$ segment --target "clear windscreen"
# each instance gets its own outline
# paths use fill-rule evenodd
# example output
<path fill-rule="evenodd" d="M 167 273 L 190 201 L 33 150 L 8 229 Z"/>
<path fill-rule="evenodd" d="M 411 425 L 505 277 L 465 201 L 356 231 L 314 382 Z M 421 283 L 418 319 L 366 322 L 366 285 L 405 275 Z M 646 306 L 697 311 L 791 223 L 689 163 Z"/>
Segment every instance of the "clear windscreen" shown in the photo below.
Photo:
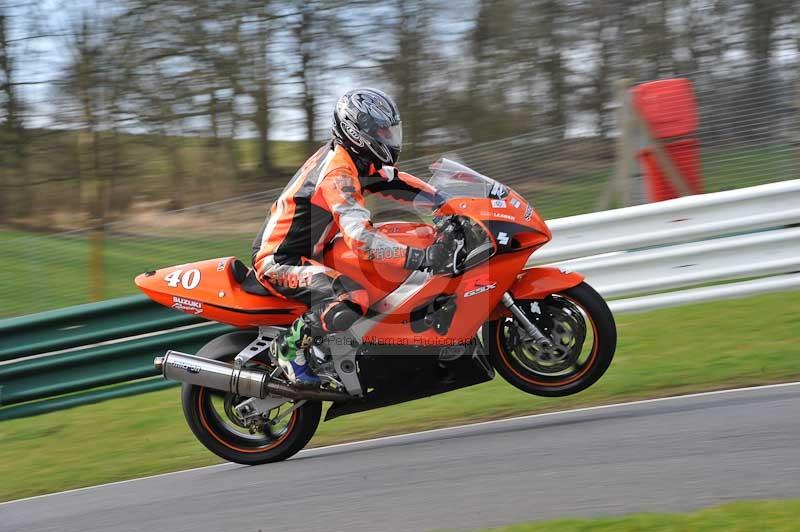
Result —
<path fill-rule="evenodd" d="M 450 159 L 442 158 L 429 167 L 433 173 L 428 183 L 436 192 L 437 204 L 454 198 L 505 198 L 508 194 L 508 188 L 494 180 Z M 455 264 L 462 270 L 483 262 L 493 255 L 496 249 L 484 227 L 467 216 L 448 216 L 437 218 L 434 214 L 433 221 L 436 228 L 446 245 L 453 245 L 457 241 L 462 246 Z M 418 207 L 430 205 L 426 200 L 415 201 Z"/>
<path fill-rule="evenodd" d="M 471 169 L 464 165 L 443 157 L 431 166 L 432 174 L 429 183 L 439 194 L 447 198 L 460 197 L 483 198 L 492 197 L 501 198 L 507 195 L 508 189 L 500 183 Z"/>

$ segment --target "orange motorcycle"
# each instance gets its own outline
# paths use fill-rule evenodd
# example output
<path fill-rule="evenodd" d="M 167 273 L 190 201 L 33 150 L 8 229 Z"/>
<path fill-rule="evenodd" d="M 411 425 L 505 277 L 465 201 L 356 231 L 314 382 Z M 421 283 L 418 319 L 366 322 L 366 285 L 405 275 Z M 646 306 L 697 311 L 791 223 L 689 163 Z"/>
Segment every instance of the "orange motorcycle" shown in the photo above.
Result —
<path fill-rule="evenodd" d="M 268 347 L 279 332 L 307 309 L 302 303 L 273 296 L 257 281 L 254 272 L 234 257 L 217 258 L 148 272 L 135 278 L 137 286 L 154 301 L 181 311 L 241 328 L 211 341 L 194 355 L 169 351 L 154 363 L 166 378 L 183 382 L 182 400 L 185 417 L 196 437 L 210 450 L 228 461 L 252 465 L 286 459 L 302 449 L 313 436 L 322 414 L 322 401 L 332 401 L 324 420 L 425 397 L 489 381 L 497 371 L 507 382 L 526 392 L 547 397 L 575 394 L 596 382 L 610 366 L 616 347 L 616 328 L 612 314 L 602 297 L 577 273 L 546 267 L 525 268 L 531 254 L 552 238 L 547 225 L 525 199 L 507 186 L 444 158 L 434 165 L 430 183 L 443 199 L 433 213 L 432 223 L 391 222 L 378 225 L 380 232 L 409 246 L 423 248 L 441 240 L 457 258 L 447 271 L 409 271 L 359 259 L 339 237 L 324 251 L 324 263 L 360 283 L 369 292 L 370 310 L 346 332 L 317 338 L 307 349 L 306 358 L 324 385 L 311 389 L 295 387 L 283 375 Z"/>

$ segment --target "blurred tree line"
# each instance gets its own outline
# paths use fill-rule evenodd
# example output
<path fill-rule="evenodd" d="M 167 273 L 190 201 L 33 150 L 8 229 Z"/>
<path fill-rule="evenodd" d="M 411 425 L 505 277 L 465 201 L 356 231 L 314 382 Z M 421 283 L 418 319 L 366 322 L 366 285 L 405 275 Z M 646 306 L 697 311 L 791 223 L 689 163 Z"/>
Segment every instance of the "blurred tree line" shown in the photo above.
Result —
<path fill-rule="evenodd" d="M 0 0 L 0 224 L 34 227 L 59 226 L 114 220 L 138 202 L 169 209 L 279 186 L 328 134 L 329 115 L 338 95 L 352 85 L 378 85 L 397 97 L 405 123 L 405 159 L 540 129 L 544 138 L 558 140 L 577 134 L 607 139 L 611 133 L 615 79 L 644 80 L 726 66 L 753 70 L 754 90 L 763 90 L 762 68 L 800 50 L 800 0 L 427 0 L 336 1 L 174 0 L 54 1 Z"/>

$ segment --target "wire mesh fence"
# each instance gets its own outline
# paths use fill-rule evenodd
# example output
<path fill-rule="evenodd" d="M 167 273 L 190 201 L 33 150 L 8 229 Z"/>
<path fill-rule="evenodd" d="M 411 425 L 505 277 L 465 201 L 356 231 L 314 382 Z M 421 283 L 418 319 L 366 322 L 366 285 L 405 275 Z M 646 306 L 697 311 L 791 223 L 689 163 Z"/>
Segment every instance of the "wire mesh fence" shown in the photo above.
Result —
<path fill-rule="evenodd" d="M 133 210 L 125 220 L 97 228 L 50 234 L 35 234 L 11 230 L 0 231 L 0 253 L 5 268 L 0 280 L 0 318 L 137 293 L 132 278 L 143 271 L 213 257 L 235 255 L 249 262 L 252 240 L 280 189 L 271 190 L 175 211 Z M 800 71 L 795 63 L 783 65 L 751 65 L 685 74 L 692 81 L 699 106 L 699 132 L 703 188 L 708 193 L 800 177 Z M 590 212 L 600 208 L 599 199 L 609 185 L 615 170 L 616 129 L 605 137 L 596 136 L 588 128 L 563 137 L 561 129 L 538 130 L 513 137 L 464 147 L 444 154 L 513 187 L 530 200 L 546 219 Z M 430 174 L 427 168 L 437 156 L 403 161 L 400 168 L 424 179 Z"/>
<path fill-rule="evenodd" d="M 698 101 L 700 118 L 699 131 L 702 153 L 702 168 L 705 191 L 711 192 L 791 179 L 800 178 L 800 69 L 797 64 L 779 66 L 757 63 L 741 65 L 738 69 L 694 73 L 688 77 L 693 80 Z"/>

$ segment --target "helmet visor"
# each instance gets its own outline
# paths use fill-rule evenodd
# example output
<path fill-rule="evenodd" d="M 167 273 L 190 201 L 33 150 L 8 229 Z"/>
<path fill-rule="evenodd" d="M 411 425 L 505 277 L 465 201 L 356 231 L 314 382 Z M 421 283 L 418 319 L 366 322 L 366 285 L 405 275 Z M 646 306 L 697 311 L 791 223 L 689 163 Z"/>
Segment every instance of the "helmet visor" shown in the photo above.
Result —
<path fill-rule="evenodd" d="M 365 128 L 364 132 L 373 139 L 391 148 L 400 149 L 402 145 L 402 122 L 396 124 L 380 123 L 380 121 L 371 121 L 370 127 Z"/>

